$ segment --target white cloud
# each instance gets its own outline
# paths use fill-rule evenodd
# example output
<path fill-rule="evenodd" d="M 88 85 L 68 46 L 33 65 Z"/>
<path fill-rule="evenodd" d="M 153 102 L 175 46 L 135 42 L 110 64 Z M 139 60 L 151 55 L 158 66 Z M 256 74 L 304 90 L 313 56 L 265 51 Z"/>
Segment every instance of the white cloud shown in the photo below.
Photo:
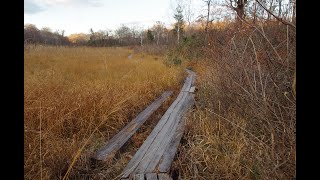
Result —
<path fill-rule="evenodd" d="M 81 6 L 85 5 L 86 6 L 96 7 L 100 7 L 104 5 L 99 1 L 101 0 L 24 0 L 24 13 L 28 14 L 32 14 L 40 12 L 45 10 L 53 6 L 62 5 L 68 5 L 77 6 L 77 5 Z"/>
<path fill-rule="evenodd" d="M 71 5 L 69 4 L 76 5 L 87 5 L 96 6 L 100 6 L 103 4 L 99 1 L 101 0 L 34 0 L 40 3 L 44 3 L 48 5 L 57 5 L 64 4 L 64 5 L 68 4 Z"/>
<path fill-rule="evenodd" d="M 71 0 L 34 0 L 37 1 L 39 3 L 43 3 L 49 5 L 66 4 L 67 4 L 73 1 Z"/>
<path fill-rule="evenodd" d="M 32 0 L 25 0 L 24 3 L 24 13 L 29 14 L 34 14 L 42 11 L 46 9 L 40 5 L 39 5 Z"/>

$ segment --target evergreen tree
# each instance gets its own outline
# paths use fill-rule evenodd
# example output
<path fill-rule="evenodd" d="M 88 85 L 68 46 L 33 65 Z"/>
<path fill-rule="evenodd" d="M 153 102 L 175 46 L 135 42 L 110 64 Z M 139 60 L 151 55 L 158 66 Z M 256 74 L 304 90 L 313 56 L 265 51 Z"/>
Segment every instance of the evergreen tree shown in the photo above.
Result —
<path fill-rule="evenodd" d="M 178 7 L 176 9 L 176 14 L 175 12 L 174 17 L 176 21 L 176 22 L 174 26 L 174 29 L 173 30 L 175 35 L 177 35 L 177 42 L 179 45 L 180 39 L 180 37 L 183 35 L 184 31 L 184 22 L 183 15 L 183 11 L 180 5 L 178 5 Z"/>
<path fill-rule="evenodd" d="M 154 40 L 154 36 L 151 30 L 149 28 L 147 31 L 147 38 L 149 42 L 153 42 Z"/>

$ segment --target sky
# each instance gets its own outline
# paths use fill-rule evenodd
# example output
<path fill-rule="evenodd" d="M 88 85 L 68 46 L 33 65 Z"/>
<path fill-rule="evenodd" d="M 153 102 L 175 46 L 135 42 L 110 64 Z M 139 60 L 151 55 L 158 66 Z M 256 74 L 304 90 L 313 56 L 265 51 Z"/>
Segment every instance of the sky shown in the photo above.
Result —
<path fill-rule="evenodd" d="M 89 33 L 91 27 L 94 31 L 107 29 L 114 30 L 122 24 L 129 26 L 137 25 L 143 28 L 151 27 L 157 21 L 163 22 L 168 26 L 174 22 L 173 16 L 176 0 L 24 0 L 24 22 L 25 24 L 29 23 L 34 24 L 40 29 L 44 27 L 50 27 L 53 31 L 58 30 L 65 30 L 65 35 L 69 35 L 75 33 Z M 202 8 L 198 5 L 194 4 L 192 9 L 197 9 Z"/>

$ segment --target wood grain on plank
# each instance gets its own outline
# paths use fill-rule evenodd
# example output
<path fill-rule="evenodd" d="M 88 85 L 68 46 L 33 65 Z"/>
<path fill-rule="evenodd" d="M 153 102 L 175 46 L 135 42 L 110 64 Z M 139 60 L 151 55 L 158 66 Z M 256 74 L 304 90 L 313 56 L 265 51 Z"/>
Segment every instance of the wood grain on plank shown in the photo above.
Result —
<path fill-rule="evenodd" d="M 144 174 L 135 174 L 134 179 L 135 180 L 144 180 Z"/>
<path fill-rule="evenodd" d="M 159 149 L 157 153 L 155 153 L 153 158 L 148 166 L 148 167 L 145 172 L 153 171 L 156 167 L 159 162 L 159 166 L 157 170 L 160 170 L 160 172 L 168 172 L 170 168 L 171 164 L 173 160 L 178 147 L 180 141 L 183 134 L 185 125 L 183 117 L 185 113 L 194 103 L 194 95 L 186 92 L 187 96 L 184 102 L 183 107 L 177 115 L 175 120 L 179 123 L 176 129 L 173 133 L 173 137 L 170 137 L 170 142 L 167 141 L 167 144 L 165 148 Z M 190 76 L 191 74 L 191 83 L 190 85 L 194 84 L 195 78 L 195 74 L 193 73 L 189 73 Z M 162 157 L 160 162 L 160 156 Z M 163 145 L 160 147 L 164 147 Z"/>
<path fill-rule="evenodd" d="M 181 139 L 183 135 L 185 126 L 185 119 L 182 118 L 179 123 L 178 127 L 175 133 L 173 139 L 172 137 L 171 141 L 163 155 L 158 167 L 159 172 L 169 172 L 171 164 L 173 160 L 179 145 Z M 185 111 L 190 108 L 193 104 L 194 102 L 192 98 L 194 97 L 190 96 L 188 98 L 188 103 L 187 101 L 188 106 L 183 110 Z"/>
<path fill-rule="evenodd" d="M 157 180 L 158 178 L 156 173 L 147 173 L 146 175 L 145 173 L 146 180 Z"/>
<path fill-rule="evenodd" d="M 161 130 L 166 123 L 172 111 L 176 106 L 181 98 L 183 97 L 183 93 L 181 92 L 180 92 L 177 98 L 171 105 L 159 121 L 158 123 L 139 149 L 138 150 L 134 156 L 130 161 L 126 167 L 123 172 L 123 176 L 121 177 L 128 177 L 135 169 L 138 165 L 150 146 L 154 139 Z"/>
<path fill-rule="evenodd" d="M 129 123 L 117 134 L 105 145 L 99 149 L 96 153 L 94 157 L 95 159 L 104 161 L 108 159 L 113 157 L 116 152 L 127 142 L 130 138 L 142 125 L 152 114 L 155 111 L 163 104 L 163 102 L 174 92 L 170 91 L 166 91 L 143 111 L 134 119 Z"/>
<path fill-rule="evenodd" d="M 158 179 L 161 180 L 172 180 L 172 179 L 168 174 L 164 173 L 159 173 L 158 175 Z"/>
<path fill-rule="evenodd" d="M 166 150 L 172 148 L 171 146 L 170 148 L 170 143 L 175 137 L 176 132 L 182 124 L 180 122 L 182 119 L 183 115 L 190 106 L 190 102 L 189 100 L 190 98 L 188 93 L 186 93 L 186 98 L 181 102 L 182 106 L 181 107 L 175 115 L 173 116 L 171 121 L 174 121 L 174 126 L 170 132 L 164 135 L 162 140 L 156 151 L 156 152 L 153 153 L 152 158 L 149 163 L 148 167 L 146 168 L 144 172 L 152 172 L 157 166 L 158 165 L 161 158 L 165 153 Z M 174 149 L 174 153 L 176 150 L 177 149 Z"/>
<path fill-rule="evenodd" d="M 179 102 L 177 106 L 172 112 L 169 117 L 168 116 L 167 122 L 163 128 L 157 135 L 154 139 L 153 143 L 151 144 L 149 149 L 143 158 L 140 162 L 138 168 L 137 166 L 136 172 L 143 173 L 151 172 L 154 170 L 152 169 L 146 172 L 146 170 L 150 163 L 153 164 L 157 164 L 158 162 L 156 157 L 154 156 L 159 156 L 159 159 L 171 138 L 177 126 L 178 122 L 176 121 L 177 115 L 180 112 L 183 105 L 184 100 L 186 97 L 186 93 L 181 100 Z"/>

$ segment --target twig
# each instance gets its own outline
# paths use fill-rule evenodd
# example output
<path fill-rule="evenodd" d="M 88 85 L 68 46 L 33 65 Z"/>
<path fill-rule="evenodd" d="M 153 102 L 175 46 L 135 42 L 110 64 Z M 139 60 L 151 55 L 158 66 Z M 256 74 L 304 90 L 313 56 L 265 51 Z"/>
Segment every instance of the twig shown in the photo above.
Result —
<path fill-rule="evenodd" d="M 239 16 L 238 16 L 240 19 L 241 20 L 251 27 L 255 28 L 266 40 L 273 50 L 278 57 L 281 62 L 280 62 L 276 60 L 273 60 L 277 63 L 283 66 L 290 68 L 292 70 L 294 70 L 294 67 L 287 65 L 286 65 L 282 63 L 282 59 L 280 55 L 278 53 L 275 48 L 266 36 L 265 33 L 255 26 L 251 24 L 244 19 Z M 269 61 L 271 62 L 270 59 Z"/>
<path fill-rule="evenodd" d="M 287 34 L 286 32 L 287 38 L 287 58 L 286 56 L 288 67 L 289 65 L 289 28 L 287 25 Z"/>
<path fill-rule="evenodd" d="M 265 7 L 261 4 L 262 3 L 257 0 L 255 0 L 261 7 L 274 17 L 279 21 L 286 25 L 288 25 L 296 29 L 296 26 L 293 24 L 287 21 L 286 21 L 279 17 L 275 15 Z"/>
<path fill-rule="evenodd" d="M 39 117 L 40 121 L 39 119 L 40 122 L 39 127 L 40 131 L 39 132 L 40 139 L 39 137 L 40 141 L 39 151 L 40 157 L 40 174 L 41 180 L 42 180 L 42 161 L 41 146 L 42 148 L 41 144 L 42 144 L 41 142 L 42 138 L 41 134 L 42 136 L 41 132 L 43 131 L 41 130 L 42 128 L 41 120 L 42 122 L 41 106 L 41 100 L 40 102 L 40 106 Z"/>
<path fill-rule="evenodd" d="M 251 37 L 249 37 L 249 39 L 251 42 L 253 46 L 254 54 L 255 52 L 255 57 L 257 64 L 260 81 L 261 89 L 261 91 L 265 102 L 266 98 L 266 95 L 264 85 L 263 87 L 262 76 L 260 62 L 258 60 L 257 54 L 256 50 L 255 45 Z"/>

